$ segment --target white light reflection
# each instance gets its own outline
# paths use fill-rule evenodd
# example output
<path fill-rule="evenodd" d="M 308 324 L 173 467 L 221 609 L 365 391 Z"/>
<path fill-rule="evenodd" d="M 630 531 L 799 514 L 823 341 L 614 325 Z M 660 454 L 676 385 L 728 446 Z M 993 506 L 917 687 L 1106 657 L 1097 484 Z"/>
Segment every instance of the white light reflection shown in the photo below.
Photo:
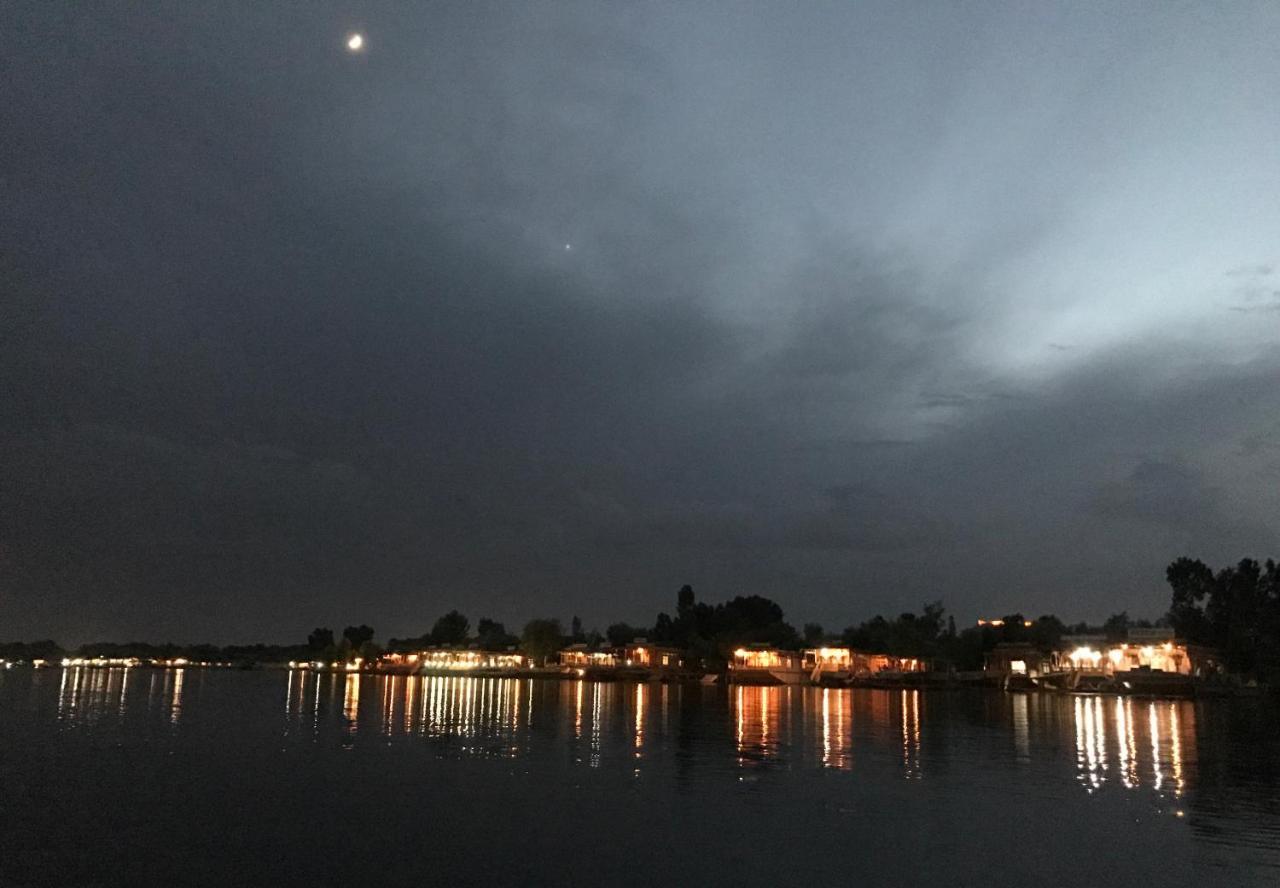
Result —
<path fill-rule="evenodd" d="M 1153 701 L 1149 706 L 1149 727 L 1151 743 L 1153 770 L 1154 774 L 1153 779 L 1154 789 L 1158 791 L 1162 788 L 1163 782 L 1160 753 L 1159 730 L 1159 723 L 1156 705 Z"/>
<path fill-rule="evenodd" d="M 1169 702 L 1171 749 L 1171 762 L 1175 786 L 1174 791 L 1176 797 L 1181 798 L 1184 788 L 1180 731 L 1178 714 L 1179 704 L 1175 702 Z"/>
<path fill-rule="evenodd" d="M 1188 704 L 1170 701 L 1151 701 L 1141 705 L 1130 698 L 1118 698 L 1104 705 L 1101 696 L 1089 698 L 1077 697 L 1074 702 L 1078 777 L 1091 793 L 1106 784 L 1109 768 L 1108 751 L 1113 725 L 1116 745 L 1118 782 L 1126 790 L 1137 790 L 1145 785 L 1158 794 L 1180 799 L 1186 791 L 1184 743 L 1194 744 L 1194 732 L 1183 730 L 1181 719 L 1194 716 L 1194 708 Z M 1144 718 L 1140 707 L 1146 708 Z"/>
<path fill-rule="evenodd" d="M 923 776 L 920 763 L 920 750 L 921 740 L 919 718 L 919 690 L 905 690 L 901 693 L 903 761 L 904 775 L 906 779 L 919 779 Z"/>
<path fill-rule="evenodd" d="M 601 704 L 602 684 L 594 681 L 592 692 L 592 732 L 590 750 L 590 767 L 599 768 L 601 761 L 602 731 Z"/>
<path fill-rule="evenodd" d="M 1027 764 L 1030 760 L 1029 725 L 1029 717 L 1030 695 L 1026 693 L 1018 693 L 1013 695 L 1013 728 L 1015 745 L 1016 761 Z"/>
<path fill-rule="evenodd" d="M 186 669 L 182 668 L 173 669 L 174 675 L 170 700 L 170 723 L 176 725 L 182 712 L 183 700 L 183 687 Z"/>
<path fill-rule="evenodd" d="M 343 711 L 347 732 L 353 734 L 357 731 L 358 721 L 361 685 L 359 673 L 348 673 L 345 677 Z"/>
<path fill-rule="evenodd" d="M 646 687 L 644 682 L 636 683 L 635 702 L 634 741 L 635 752 L 634 756 L 637 760 L 641 758 L 644 738 L 645 697 Z"/>
<path fill-rule="evenodd" d="M 822 700 L 823 766 L 846 771 L 851 768 L 851 758 L 848 747 L 845 728 L 846 718 L 845 712 L 849 691 L 824 688 L 821 690 Z"/>
<path fill-rule="evenodd" d="M 1128 789 L 1134 788 L 1138 782 L 1137 775 L 1136 746 L 1130 700 L 1118 697 L 1115 702 L 1115 719 L 1119 753 L 1119 771 L 1122 784 Z"/>

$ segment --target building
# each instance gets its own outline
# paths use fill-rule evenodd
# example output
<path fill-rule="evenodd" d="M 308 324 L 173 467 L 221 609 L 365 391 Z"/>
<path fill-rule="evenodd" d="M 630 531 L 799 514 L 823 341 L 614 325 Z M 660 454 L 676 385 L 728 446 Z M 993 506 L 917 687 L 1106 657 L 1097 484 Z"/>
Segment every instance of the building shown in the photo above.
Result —
<path fill-rule="evenodd" d="M 853 673 L 854 652 L 850 648 L 842 647 L 824 647 L 815 649 L 807 649 L 802 652 L 802 660 L 804 668 L 809 672 L 811 679 L 817 680 L 823 675 L 846 677 Z"/>
<path fill-rule="evenodd" d="M 677 671 L 681 666 L 681 652 L 675 648 L 648 644 L 645 639 L 639 639 L 622 647 L 621 654 L 623 665 L 631 667 L 639 667 L 657 671 Z"/>
<path fill-rule="evenodd" d="M 620 664 L 619 648 L 602 648 L 598 649 L 590 648 L 584 642 L 570 646 L 560 651 L 558 656 L 559 662 L 564 668 L 581 670 L 588 669 L 614 669 Z"/>
<path fill-rule="evenodd" d="M 1051 656 L 1053 671 L 1096 673 L 1107 676 L 1136 671 L 1157 672 L 1186 676 L 1200 677 L 1220 671 L 1219 656 L 1210 649 L 1177 640 L 1170 628 L 1130 628 L 1125 642 L 1108 642 L 1104 636 L 1064 636 L 1061 645 Z"/>
<path fill-rule="evenodd" d="M 676 673 L 681 667 L 680 651 L 675 648 L 649 644 L 645 639 L 637 639 L 631 643 L 616 647 L 590 648 L 584 643 L 572 645 L 560 651 L 559 662 L 565 669 L 600 678 L 622 676 L 627 677 L 646 678 L 655 674 Z"/>
<path fill-rule="evenodd" d="M 513 649 L 499 651 L 472 649 L 437 648 L 415 652 L 387 654 L 380 658 L 377 665 L 380 670 L 407 673 L 450 673 L 472 671 L 508 671 L 521 669 L 528 665 L 525 656 Z"/>
<path fill-rule="evenodd" d="M 868 678 L 883 673 L 923 672 L 926 668 L 926 663 L 918 658 L 899 657 L 889 654 L 863 651 L 846 647 L 824 647 L 802 651 L 802 664 L 812 681 L 821 681 L 824 676 L 839 678 Z"/>
<path fill-rule="evenodd" d="M 997 644 L 995 648 L 984 655 L 984 674 L 1002 679 L 1011 676 L 1025 676 L 1034 678 L 1053 670 L 1053 659 L 1030 643 L 1006 642 Z"/>
<path fill-rule="evenodd" d="M 753 645 L 736 649 L 729 663 L 728 682 L 735 684 L 774 685 L 779 684 L 800 684 L 808 679 L 810 671 L 805 669 L 803 656 L 797 652 L 778 649 L 763 645 Z"/>

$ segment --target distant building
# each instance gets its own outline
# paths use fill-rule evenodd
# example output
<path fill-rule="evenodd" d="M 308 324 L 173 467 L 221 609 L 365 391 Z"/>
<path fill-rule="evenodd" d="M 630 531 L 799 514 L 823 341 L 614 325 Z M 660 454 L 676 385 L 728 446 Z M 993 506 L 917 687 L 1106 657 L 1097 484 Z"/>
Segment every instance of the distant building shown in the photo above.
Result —
<path fill-rule="evenodd" d="M 414 673 L 425 672 L 456 672 L 472 670 L 511 670 L 523 668 L 528 662 L 520 652 L 510 649 L 501 651 L 457 648 L 438 648 L 406 653 L 388 653 L 379 659 L 377 667 L 389 671 Z"/>
<path fill-rule="evenodd" d="M 590 648 L 586 643 L 579 643 L 560 650 L 558 658 L 560 664 L 565 667 L 578 669 L 593 668 L 615 668 L 619 662 L 619 652 L 617 648 Z"/>
<path fill-rule="evenodd" d="M 1000 643 L 984 656 L 984 674 L 1004 678 L 1017 675 L 1036 678 L 1052 669 L 1053 659 L 1030 643 Z"/>
<path fill-rule="evenodd" d="M 677 648 L 649 644 L 643 639 L 638 639 L 630 644 L 624 645 L 622 649 L 622 659 L 625 666 L 636 666 L 656 670 L 678 670 L 681 665 L 681 653 Z"/>
<path fill-rule="evenodd" d="M 812 680 L 817 681 L 824 675 L 833 675 L 843 677 L 868 677 L 883 673 L 920 672 L 926 670 L 926 662 L 920 659 L 859 650 L 846 647 L 823 647 L 802 651 L 802 664 Z"/>
<path fill-rule="evenodd" d="M 728 679 L 729 683 L 766 685 L 783 684 L 798 684 L 807 680 L 809 673 L 805 668 L 802 655 L 797 652 L 773 648 L 766 645 L 752 645 L 736 649 L 729 663 Z"/>
<path fill-rule="evenodd" d="M 582 643 L 572 645 L 559 652 L 559 663 L 567 669 L 577 670 L 584 674 L 590 672 L 598 675 L 630 671 L 652 673 L 676 672 L 680 669 L 681 661 L 680 651 L 676 648 L 649 644 L 645 639 L 637 639 L 631 643 L 615 647 L 591 648 Z"/>
<path fill-rule="evenodd" d="M 1211 649 L 1177 640 L 1170 628 L 1130 628 L 1125 642 L 1108 642 L 1104 636 L 1094 635 L 1064 636 L 1058 649 L 1051 653 L 1051 669 L 1065 672 L 1084 671 L 1110 675 L 1138 670 L 1169 673 L 1187 676 L 1202 676 L 1217 672 L 1220 667 L 1218 654 Z"/>

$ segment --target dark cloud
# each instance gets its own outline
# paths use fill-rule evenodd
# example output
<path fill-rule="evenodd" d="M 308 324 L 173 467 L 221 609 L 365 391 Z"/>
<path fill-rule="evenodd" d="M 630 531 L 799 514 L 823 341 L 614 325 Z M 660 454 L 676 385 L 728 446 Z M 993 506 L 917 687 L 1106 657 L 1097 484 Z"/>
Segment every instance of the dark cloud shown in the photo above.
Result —
<path fill-rule="evenodd" d="M 1163 274 L 1189 248 L 1164 211 L 1146 174 L 1203 147 L 1177 119 L 1150 156 L 1136 154 L 1163 78 L 1077 82 L 1080 60 L 1033 22 L 968 21 L 958 44 L 950 14 L 932 13 L 914 24 L 876 12 L 880 38 L 852 10 L 741 14 L 736 5 L 701 9 L 467 3 L 419 9 L 371 4 L 363 14 L 369 51 L 353 58 L 340 45 L 352 22 L 340 7 L 196 6 L 159 11 L 15 4 L 4 11 L 12 61 L 0 96 L 4 309 L 0 360 L 0 623 L 14 636 L 298 637 L 316 623 L 372 622 L 385 635 L 418 633 L 447 607 L 515 622 L 531 614 L 580 614 L 589 622 L 649 619 L 685 581 L 709 597 L 755 592 L 780 598 L 791 617 L 832 625 L 941 598 L 963 618 L 1015 609 L 1083 618 L 1163 609 L 1162 565 L 1184 552 L 1219 561 L 1275 552 L 1280 359 L 1275 329 L 1264 328 L 1271 264 L 1243 226 L 1207 259 L 1202 289 L 1178 290 Z M 1099 34 L 1154 41 L 1177 21 L 1100 22 L 1083 15 L 1062 39 L 1081 49 Z M 1179 44 L 1187 69 L 1212 80 L 1218 64 Z M 1263 137 L 1232 118 L 1221 123 L 1226 146 Z M 1240 51 L 1236 63 L 1270 77 L 1271 54 Z M 1121 249 L 1092 239 L 1119 232 L 1156 232 Z"/>

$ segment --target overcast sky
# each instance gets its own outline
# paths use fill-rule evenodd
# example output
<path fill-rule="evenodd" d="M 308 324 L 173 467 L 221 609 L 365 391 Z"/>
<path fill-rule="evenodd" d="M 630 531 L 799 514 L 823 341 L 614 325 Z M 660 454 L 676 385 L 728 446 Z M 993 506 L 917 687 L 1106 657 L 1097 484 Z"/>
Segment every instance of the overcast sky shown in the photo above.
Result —
<path fill-rule="evenodd" d="M 1280 553 L 1280 5 L 1249 4 L 484 3 L 5 3 L 0 26 L 0 638 L 301 639 L 312 626 L 370 622 L 382 637 L 422 633 L 448 607 L 518 625 L 533 615 L 647 622 L 688 582 L 706 600 L 753 593 L 776 597 L 792 622 L 819 621 L 831 629 L 940 598 L 960 623 L 1017 610 L 1095 621 L 1119 610 L 1155 617 L 1168 607 L 1163 567 L 1183 553 L 1216 563 Z"/>

